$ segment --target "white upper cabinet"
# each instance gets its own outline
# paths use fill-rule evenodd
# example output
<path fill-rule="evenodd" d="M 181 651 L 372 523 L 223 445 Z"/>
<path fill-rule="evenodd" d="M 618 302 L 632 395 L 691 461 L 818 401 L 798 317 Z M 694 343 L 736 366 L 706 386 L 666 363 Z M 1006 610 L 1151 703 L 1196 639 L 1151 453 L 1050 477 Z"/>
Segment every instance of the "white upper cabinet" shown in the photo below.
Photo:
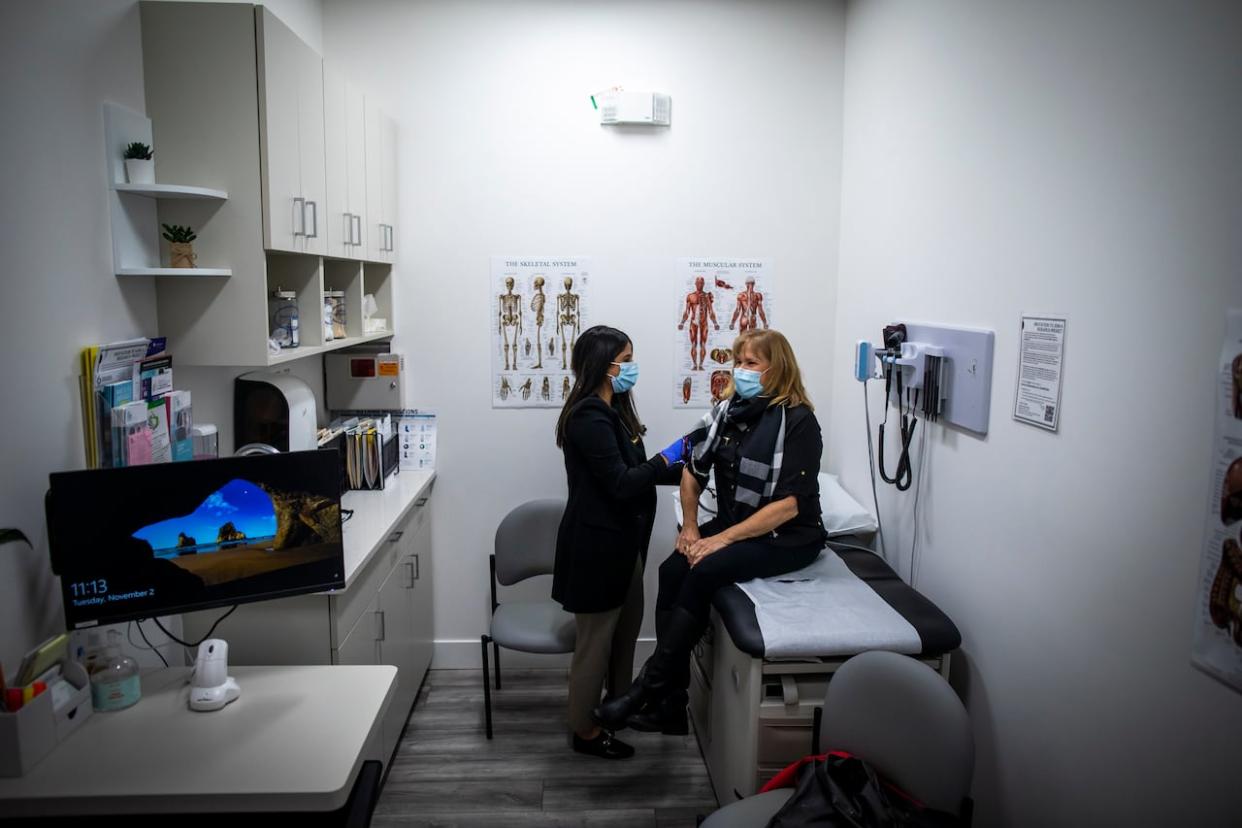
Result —
<path fill-rule="evenodd" d="M 308 46 L 299 40 L 302 47 L 299 51 L 299 131 L 302 195 L 310 211 L 310 224 L 306 237 L 306 252 L 321 255 L 326 252 L 324 218 L 326 187 L 324 99 L 322 58 Z"/>
<path fill-rule="evenodd" d="M 348 168 L 347 162 L 348 144 L 345 118 L 346 106 L 346 86 L 343 76 L 335 71 L 325 62 L 323 66 L 326 177 L 325 224 L 326 256 L 349 258 L 353 251 L 354 222 L 349 207 Z"/>
<path fill-rule="evenodd" d="M 367 218 L 366 193 L 364 105 L 362 94 L 326 61 L 323 70 L 327 188 L 326 203 L 326 255 L 342 258 L 361 259 L 366 257 Z"/>
<path fill-rule="evenodd" d="M 386 254 L 381 261 L 391 262 L 395 259 L 397 208 L 397 171 L 396 167 L 397 147 L 397 131 L 395 122 L 386 116 L 381 119 L 381 161 L 384 186 L 382 197 L 383 219 L 386 225 L 387 237 Z"/>
<path fill-rule="evenodd" d="M 264 7 L 256 7 L 262 168 L 264 243 L 268 250 L 321 254 L 325 252 L 324 236 L 325 224 L 324 94 L 321 58 Z"/>
<path fill-rule="evenodd" d="M 367 227 L 366 213 L 367 209 L 365 150 L 365 126 L 364 97 L 361 90 L 346 82 L 346 116 L 347 158 L 349 193 L 349 208 L 354 220 L 353 257 L 365 258 Z"/>
<path fill-rule="evenodd" d="M 396 246 L 396 124 L 368 97 L 365 101 L 366 151 L 365 158 L 368 229 L 367 258 L 376 261 L 393 262 Z"/>
<path fill-rule="evenodd" d="M 372 98 L 364 98 L 365 125 L 365 149 L 366 215 L 368 220 L 366 258 L 373 261 L 383 261 L 386 249 L 386 230 L 383 220 L 383 190 L 385 185 L 381 161 L 382 149 L 382 121 L 384 116 Z"/>

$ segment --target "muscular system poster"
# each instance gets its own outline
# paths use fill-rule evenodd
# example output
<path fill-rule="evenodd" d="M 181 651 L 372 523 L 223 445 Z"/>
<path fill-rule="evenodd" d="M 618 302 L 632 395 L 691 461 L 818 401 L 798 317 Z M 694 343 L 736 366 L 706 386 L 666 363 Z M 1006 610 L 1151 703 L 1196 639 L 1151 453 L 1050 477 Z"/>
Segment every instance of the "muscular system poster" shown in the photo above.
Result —
<path fill-rule="evenodd" d="M 732 367 L 732 343 L 739 333 L 752 328 L 765 329 L 772 326 L 772 263 L 769 259 L 704 258 L 680 259 L 676 305 L 673 404 L 675 408 L 704 408 L 716 401 L 728 382 Z"/>
<path fill-rule="evenodd" d="M 1201 560 L 1195 618 L 1192 664 L 1236 689 L 1242 691 L 1242 313 L 1241 309 L 1228 312 L 1225 340 L 1218 368 L 1216 388 L 1216 424 L 1212 453 L 1211 486 Z"/>
<path fill-rule="evenodd" d="M 494 408 L 560 407 L 573 383 L 569 366 L 570 352 L 579 334 L 589 326 L 587 319 L 590 261 L 583 257 L 515 257 L 495 256 L 491 258 L 492 404 Z"/>

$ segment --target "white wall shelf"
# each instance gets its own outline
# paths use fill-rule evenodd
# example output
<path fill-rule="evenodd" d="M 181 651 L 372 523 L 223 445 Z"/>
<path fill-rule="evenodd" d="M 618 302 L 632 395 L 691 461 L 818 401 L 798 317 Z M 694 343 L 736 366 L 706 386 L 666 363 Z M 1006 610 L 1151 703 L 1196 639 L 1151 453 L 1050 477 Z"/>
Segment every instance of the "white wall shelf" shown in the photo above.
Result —
<path fill-rule="evenodd" d="M 154 198 L 179 199 L 226 200 L 229 196 L 225 191 L 201 187 L 170 184 L 137 184 L 115 183 L 112 188 L 118 192 Z"/>
<path fill-rule="evenodd" d="M 395 335 L 390 331 L 376 333 L 333 340 L 319 345 L 306 345 L 296 348 L 282 350 L 279 354 L 268 354 L 268 366 L 276 365 L 357 345 L 388 338 Z"/>
<path fill-rule="evenodd" d="M 225 190 L 174 184 L 132 184 L 126 183 L 122 151 L 131 141 L 153 144 L 151 120 L 141 113 L 113 103 L 105 103 L 103 107 L 108 176 L 111 186 L 109 197 L 114 271 L 117 276 L 199 276 L 228 277 L 232 271 L 228 268 L 171 268 L 162 266 L 158 204 L 164 199 L 193 200 L 203 204 L 202 211 L 213 211 L 229 197 Z M 198 218 L 185 221 L 201 231 L 210 214 L 201 211 Z"/>
<path fill-rule="evenodd" d="M 229 268 L 171 268 L 156 267 L 150 268 L 140 267 L 138 268 L 122 268 L 117 270 L 116 276 L 157 276 L 180 277 L 230 277 L 233 271 Z"/>

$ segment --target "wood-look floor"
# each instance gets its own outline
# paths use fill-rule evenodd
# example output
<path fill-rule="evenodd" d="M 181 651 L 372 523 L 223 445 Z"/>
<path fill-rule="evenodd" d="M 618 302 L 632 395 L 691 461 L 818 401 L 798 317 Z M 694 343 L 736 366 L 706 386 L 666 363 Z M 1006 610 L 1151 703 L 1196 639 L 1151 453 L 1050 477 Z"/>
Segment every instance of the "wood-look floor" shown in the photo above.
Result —
<path fill-rule="evenodd" d="M 565 721 L 567 694 L 565 670 L 505 670 L 502 690 L 492 692 L 494 737 L 489 743 L 483 732 L 481 671 L 436 669 L 428 675 L 394 759 L 373 819 L 374 826 L 421 826 L 441 828 L 475 826 L 634 828 L 689 828 L 696 825 L 696 817 L 713 811 L 717 804 L 693 733 L 683 737 L 625 731 L 621 737 L 637 749 L 633 759 L 614 761 L 576 754 L 570 749 Z"/>

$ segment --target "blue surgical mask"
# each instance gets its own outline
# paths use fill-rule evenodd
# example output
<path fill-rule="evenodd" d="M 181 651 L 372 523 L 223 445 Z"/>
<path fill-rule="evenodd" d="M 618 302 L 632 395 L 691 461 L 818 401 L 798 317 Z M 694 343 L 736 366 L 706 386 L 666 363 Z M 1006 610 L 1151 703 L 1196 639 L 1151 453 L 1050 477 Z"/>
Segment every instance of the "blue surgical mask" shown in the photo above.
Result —
<path fill-rule="evenodd" d="M 618 375 L 611 377 L 612 388 L 615 393 L 624 393 L 633 388 L 637 381 L 639 374 L 639 368 L 637 362 L 632 362 L 619 363 L 613 362 L 612 365 L 618 365 L 620 370 Z"/>
<path fill-rule="evenodd" d="M 753 370 L 735 367 L 733 371 L 733 383 L 737 395 L 743 399 L 749 399 L 757 396 L 762 389 L 761 377 L 763 373 Z"/>

